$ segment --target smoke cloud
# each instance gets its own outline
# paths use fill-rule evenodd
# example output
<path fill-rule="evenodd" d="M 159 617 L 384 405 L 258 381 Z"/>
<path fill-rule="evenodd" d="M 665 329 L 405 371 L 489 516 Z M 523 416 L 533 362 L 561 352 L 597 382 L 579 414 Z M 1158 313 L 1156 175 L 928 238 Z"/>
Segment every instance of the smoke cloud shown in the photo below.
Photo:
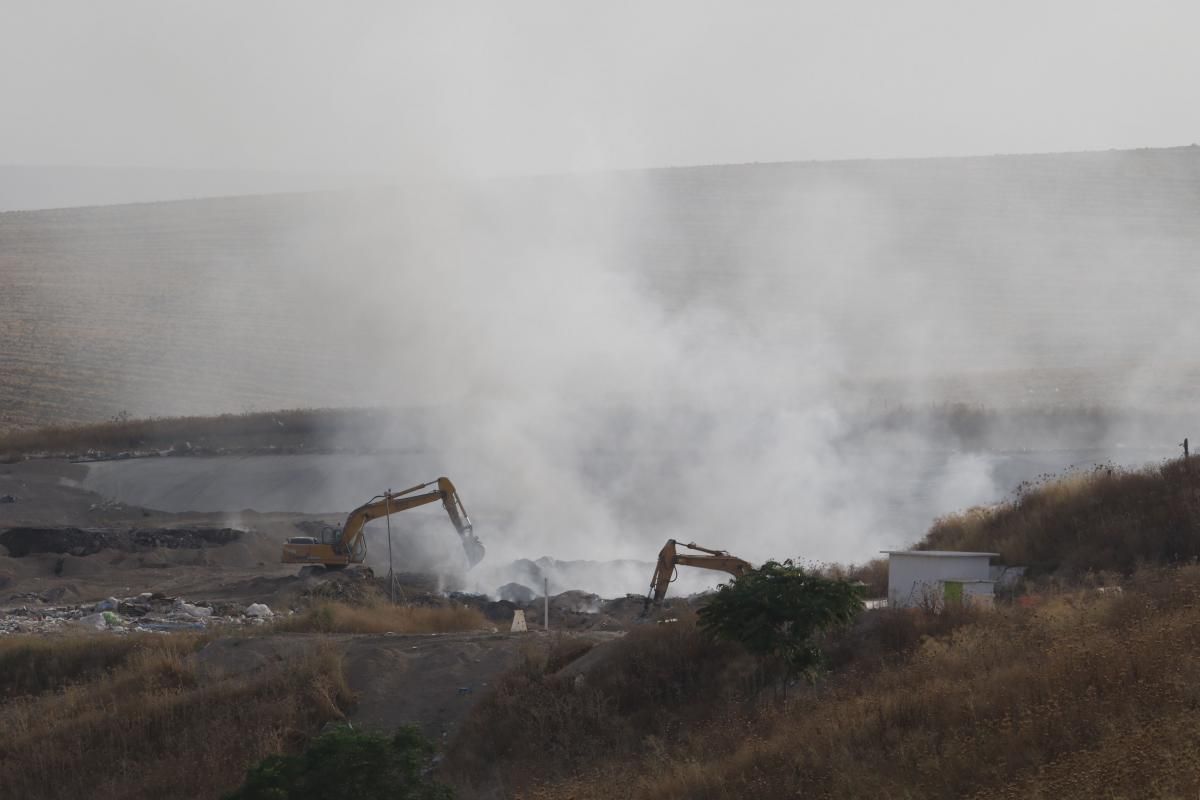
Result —
<path fill-rule="evenodd" d="M 406 455 L 367 463 L 313 460 L 301 486 L 321 486 L 344 510 L 376 492 L 447 473 L 458 485 L 494 560 L 549 554 L 561 559 L 651 559 L 668 537 L 727 549 L 747 559 L 859 560 L 918 538 L 932 515 L 1001 498 L 1019 478 L 1007 460 L 924 426 L 878 424 L 893 410 L 959 401 L 1012 411 L 1083 406 L 1175 412 L 1187 407 L 1199 329 L 1190 312 L 1200 159 L 1195 149 L 1051 156 L 800 163 L 621 172 L 632 166 L 874 156 L 923 156 L 1184 143 L 1200 112 L 1171 95 L 1169 75 L 1189 75 L 1195 58 L 1183 5 L 1153 14 L 1094 4 L 1038 9 L 1036 31 L 1021 13 L 932 2 L 901 10 L 681 4 L 607 10 L 539 3 L 476 8 L 418 5 L 345 11 L 131 4 L 142 24 L 135 35 L 123 16 L 81 5 L 61 29 L 52 10 L 10 11 L 1 49 L 22 68 L 0 69 L 0 87 L 23 109 L 59 97 L 36 125 L 20 115 L 0 132 L 0 149 L 15 162 L 277 169 L 356 177 L 357 191 L 52 214 L 35 233 L 5 234 L 48 261 L 5 260 L 21 328 L 56 324 L 29 363 L 63 363 L 96 394 L 95 405 L 145 415 L 349 405 L 398 409 L 377 445 Z M 1104 428 L 1087 453 L 1045 456 L 1054 469 L 1079 457 L 1129 459 L 1119 443 L 1169 456 L 1174 442 L 1158 429 Z M 259 476 L 241 486 L 265 487 L 286 502 L 279 479 Z M 1150 96 L 1155 113 L 1131 113 L 1127 103 Z"/>

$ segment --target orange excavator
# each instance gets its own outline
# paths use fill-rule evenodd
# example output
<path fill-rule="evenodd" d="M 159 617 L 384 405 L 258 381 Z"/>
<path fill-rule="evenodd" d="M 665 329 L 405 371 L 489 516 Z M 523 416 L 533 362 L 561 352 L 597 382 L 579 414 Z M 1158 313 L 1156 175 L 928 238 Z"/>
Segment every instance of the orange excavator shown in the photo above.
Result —
<path fill-rule="evenodd" d="M 459 535 L 471 568 L 484 557 L 485 548 L 473 532 L 473 526 L 452 482 L 448 478 L 440 477 L 434 481 L 426 482 L 398 492 L 387 491 L 352 511 L 340 528 L 326 528 L 319 537 L 292 537 L 283 545 L 282 562 L 335 569 L 362 563 L 366 554 L 366 544 L 362 529 L 369 521 L 398 512 L 440 501 Z M 414 493 L 435 485 L 436 489 L 419 494 Z"/>
<path fill-rule="evenodd" d="M 651 604 L 660 605 L 667 593 L 670 584 L 677 578 L 677 566 L 682 565 L 727 572 L 735 577 L 739 577 L 754 569 L 750 563 L 725 551 L 712 549 L 700 546 L 694 543 L 682 544 L 670 538 L 660 552 L 655 570 L 651 580 L 650 589 L 645 601 L 645 610 L 648 610 Z M 682 547 L 702 553 L 707 555 L 695 555 L 677 552 L 677 547 Z"/>

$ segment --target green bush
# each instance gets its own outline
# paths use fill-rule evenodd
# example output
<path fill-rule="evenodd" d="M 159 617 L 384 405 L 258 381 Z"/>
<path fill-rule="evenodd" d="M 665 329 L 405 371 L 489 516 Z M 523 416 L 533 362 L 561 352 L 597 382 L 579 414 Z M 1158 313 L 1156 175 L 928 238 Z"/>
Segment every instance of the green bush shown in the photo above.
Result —
<path fill-rule="evenodd" d="M 790 559 L 783 562 L 771 561 L 721 586 L 715 595 L 699 612 L 700 627 L 714 637 L 739 643 L 757 656 L 778 658 L 786 668 L 785 686 L 796 673 L 813 671 L 820 662 L 820 651 L 815 638 L 820 633 L 849 623 L 863 607 L 863 587 L 855 582 L 833 579 L 797 566 Z"/>
<path fill-rule="evenodd" d="M 326 732 L 315 739 L 303 754 L 288 756 L 270 756 L 249 771 L 245 784 L 236 791 L 226 796 L 226 800 L 412 800 L 447 800 L 453 796 L 450 790 L 426 777 L 431 761 L 434 746 L 413 726 L 402 727 L 391 737 L 342 726 Z"/>

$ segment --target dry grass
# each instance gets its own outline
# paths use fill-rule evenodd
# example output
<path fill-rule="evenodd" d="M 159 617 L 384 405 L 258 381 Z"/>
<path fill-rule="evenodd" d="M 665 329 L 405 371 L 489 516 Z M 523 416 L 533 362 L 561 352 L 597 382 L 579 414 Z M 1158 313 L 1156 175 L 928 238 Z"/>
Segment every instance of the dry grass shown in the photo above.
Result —
<path fill-rule="evenodd" d="M 299 749 L 326 722 L 339 719 L 352 698 L 341 674 L 340 659 L 334 652 L 315 647 L 305 655 L 245 675 L 223 676 L 200 672 L 190 654 L 201 641 L 191 637 L 157 636 L 132 641 L 97 635 L 81 639 L 5 641 L 4 657 L 13 662 L 46 664 L 50 672 L 34 689 L 59 689 L 10 699 L 0 706 L 0 796 L 30 798 L 211 798 L 240 784 L 247 768 L 268 754 Z M 79 655 L 91 648 L 105 655 L 91 661 Z"/>
<path fill-rule="evenodd" d="M 1003 564 L 1028 565 L 1035 574 L 1056 573 L 1074 579 L 1088 572 L 1114 571 L 1129 575 L 1142 564 L 1183 564 L 1200 560 L 1200 462 L 1175 461 L 1142 470 L 1130 471 L 1103 468 L 1034 486 L 1024 486 L 1013 500 L 993 509 L 977 509 L 938 520 L 918 546 L 922 548 L 1000 552 Z"/>
<path fill-rule="evenodd" d="M 169 637 L 153 635 L 114 637 L 87 636 L 58 638 L 12 637 L 0 639 L 0 700 L 14 696 L 39 694 L 97 678 L 120 668 L 132 658 L 149 649 L 160 654 L 171 653 L 181 655 L 194 651 L 204 639 L 200 637 L 183 634 Z"/>
<path fill-rule="evenodd" d="M 844 565 L 835 563 L 820 565 L 820 572 L 830 578 L 863 582 L 866 587 L 866 598 L 882 598 L 887 596 L 888 588 L 888 563 L 886 559 L 877 558 L 860 565 Z"/>
<path fill-rule="evenodd" d="M 484 788 L 499 790 L 503 796 L 518 796 L 545 780 L 562 779 L 602 761 L 636 759 L 643 751 L 647 740 L 673 742 L 727 701 L 742 694 L 756 678 L 754 662 L 736 646 L 707 642 L 689 617 L 676 624 L 645 625 L 603 648 L 604 658 L 582 677 L 560 674 L 561 668 L 591 649 L 570 638 L 558 640 L 548 653 L 531 653 L 522 667 L 505 676 L 468 716 L 448 748 L 443 778 L 456 784 L 468 797 Z"/>
<path fill-rule="evenodd" d="M 472 608 L 457 604 L 437 607 L 379 604 L 367 606 L 353 606 L 335 602 L 321 602 L 298 614 L 280 620 L 270 625 L 270 630 L 278 632 L 341 633 L 358 634 L 407 633 L 444 633 L 490 629 L 491 625 L 481 613 Z"/>
<path fill-rule="evenodd" d="M 714 720 L 697 725 L 690 735 L 665 739 L 635 730 L 638 745 L 617 759 L 588 754 L 536 784 L 526 797 L 633 798 L 708 800 L 754 796 L 977 798 L 1195 797 L 1200 790 L 1200 607 L 1200 567 L 1140 572 L 1121 595 L 1085 592 L 1057 597 L 1034 610 L 1017 608 L 965 618 L 951 630 L 926 637 L 911 650 L 873 669 L 842 671 L 783 706 L 719 703 Z"/>

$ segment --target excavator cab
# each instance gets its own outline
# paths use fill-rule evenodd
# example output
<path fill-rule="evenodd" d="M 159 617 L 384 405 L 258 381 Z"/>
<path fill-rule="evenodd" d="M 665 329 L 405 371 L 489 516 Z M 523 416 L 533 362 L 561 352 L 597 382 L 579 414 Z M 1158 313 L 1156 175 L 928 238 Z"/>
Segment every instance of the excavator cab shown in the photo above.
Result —
<path fill-rule="evenodd" d="M 366 555 L 366 541 L 362 529 L 370 521 L 401 511 L 440 501 L 459 535 L 470 566 L 474 567 L 484 557 L 485 548 L 473 531 L 473 526 L 453 484 L 445 476 L 398 492 L 389 491 L 375 497 L 350 513 L 341 528 L 324 528 L 319 539 L 312 537 L 292 537 L 284 543 L 281 562 L 309 565 L 320 565 L 334 569 L 362 563 Z M 435 486 L 433 490 L 420 494 L 416 492 Z"/>

